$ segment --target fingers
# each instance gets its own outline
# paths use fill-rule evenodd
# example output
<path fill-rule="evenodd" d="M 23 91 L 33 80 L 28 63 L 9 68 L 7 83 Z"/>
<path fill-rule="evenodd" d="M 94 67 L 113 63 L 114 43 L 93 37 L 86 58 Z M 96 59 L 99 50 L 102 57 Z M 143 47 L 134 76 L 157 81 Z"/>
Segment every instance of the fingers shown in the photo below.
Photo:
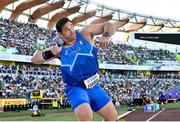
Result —
<path fill-rule="evenodd" d="M 50 49 L 54 55 L 56 55 L 60 53 L 62 49 L 62 45 L 60 48 L 57 43 L 55 45 L 50 47 Z"/>
<path fill-rule="evenodd" d="M 101 48 L 105 48 L 106 46 L 106 44 L 105 43 L 101 41 L 99 44 L 99 45 Z"/>
<path fill-rule="evenodd" d="M 51 46 L 50 49 L 53 54 L 56 55 L 55 46 Z"/>
<path fill-rule="evenodd" d="M 99 47 L 103 48 L 107 48 L 109 44 L 109 38 L 107 37 L 102 36 L 99 42 Z"/>
<path fill-rule="evenodd" d="M 107 48 L 109 43 L 109 41 L 107 40 L 102 40 L 99 42 L 99 46 L 103 48 Z"/>
<path fill-rule="evenodd" d="M 60 37 L 58 36 L 60 35 L 56 35 L 52 40 L 52 42 L 51 46 L 53 46 L 57 44 L 59 47 L 64 44 L 64 42 L 62 38 Z"/>
<path fill-rule="evenodd" d="M 57 43 L 55 43 L 55 47 L 59 47 Z"/>

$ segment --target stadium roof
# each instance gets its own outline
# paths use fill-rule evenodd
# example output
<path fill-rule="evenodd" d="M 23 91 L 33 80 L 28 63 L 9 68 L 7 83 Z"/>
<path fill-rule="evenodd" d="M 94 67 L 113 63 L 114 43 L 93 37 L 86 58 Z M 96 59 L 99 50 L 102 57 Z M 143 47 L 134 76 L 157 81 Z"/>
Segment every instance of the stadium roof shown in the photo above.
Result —
<path fill-rule="evenodd" d="M 73 22 L 78 25 L 78 29 L 85 25 L 90 24 L 103 23 L 101 22 L 109 21 L 115 24 L 120 33 L 123 33 L 123 40 L 127 40 L 129 36 L 129 32 L 135 31 L 146 32 L 180 32 L 180 22 L 179 20 L 166 17 L 158 17 L 158 15 L 155 16 L 141 12 L 140 7 L 140 1 L 142 5 L 143 0 L 136 0 L 139 4 L 135 4 L 135 2 L 131 0 L 126 0 L 126 2 L 118 0 L 113 0 L 111 4 L 109 4 L 110 0 L 1 0 L 0 5 L 0 11 L 2 17 L 23 22 L 33 22 L 40 26 L 47 27 L 51 29 L 53 28 L 58 19 L 64 16 L 68 16 Z M 152 5 L 157 3 L 152 2 L 156 0 L 150 0 L 152 1 L 147 1 L 146 5 L 148 5 L 151 7 L 145 6 L 148 8 L 154 9 Z M 133 5 L 137 9 L 127 10 L 129 5 Z M 159 5 L 159 11 L 164 4 L 168 2 L 160 0 L 163 2 L 162 5 Z M 176 5 L 172 0 L 170 4 Z M 122 7 L 127 5 L 127 8 Z M 113 5 L 114 1 L 117 3 Z M 140 11 L 134 11 L 138 9 Z"/>

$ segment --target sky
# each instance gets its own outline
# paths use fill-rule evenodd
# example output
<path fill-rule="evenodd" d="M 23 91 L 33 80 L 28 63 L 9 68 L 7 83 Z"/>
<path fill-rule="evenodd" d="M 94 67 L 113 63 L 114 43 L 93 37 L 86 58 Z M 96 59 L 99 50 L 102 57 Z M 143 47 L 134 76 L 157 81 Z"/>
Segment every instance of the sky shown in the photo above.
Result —
<path fill-rule="evenodd" d="M 166 18 L 180 20 L 180 14 L 179 16 L 180 9 L 179 4 L 180 6 L 180 0 L 88 0 L 91 1 L 102 4 L 102 3 L 108 6 L 114 7 L 117 8 L 128 11 L 134 13 L 134 12 L 137 13 L 150 16 L 156 16 L 162 18 Z"/>

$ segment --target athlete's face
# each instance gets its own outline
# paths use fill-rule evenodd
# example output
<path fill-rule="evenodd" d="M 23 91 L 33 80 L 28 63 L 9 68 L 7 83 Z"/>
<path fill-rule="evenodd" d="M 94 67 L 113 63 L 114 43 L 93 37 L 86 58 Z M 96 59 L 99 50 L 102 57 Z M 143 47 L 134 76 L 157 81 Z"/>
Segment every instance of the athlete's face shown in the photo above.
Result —
<path fill-rule="evenodd" d="M 74 27 L 74 25 L 70 22 L 68 22 L 65 24 L 64 25 L 62 28 L 62 36 L 68 41 L 72 41 L 76 39 L 76 33 Z"/>

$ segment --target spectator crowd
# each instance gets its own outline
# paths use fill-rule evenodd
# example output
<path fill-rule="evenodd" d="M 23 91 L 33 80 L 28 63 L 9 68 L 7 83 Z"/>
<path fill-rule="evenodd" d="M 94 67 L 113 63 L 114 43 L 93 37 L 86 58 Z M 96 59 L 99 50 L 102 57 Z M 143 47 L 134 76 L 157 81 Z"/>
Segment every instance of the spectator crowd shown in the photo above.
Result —
<path fill-rule="evenodd" d="M 65 96 L 63 83 L 61 79 L 61 72 L 59 68 L 57 67 L 51 68 L 46 66 L 42 67 L 38 67 L 29 65 L 22 65 L 18 66 L 6 65 L 1 65 L 0 69 L 0 90 L 1 94 L 0 98 L 24 98 L 31 99 L 31 91 L 35 89 L 41 89 L 43 92 L 43 97 L 50 98 L 56 98 L 60 95 L 61 95 Z M 163 73 L 156 74 L 146 75 L 142 73 L 139 74 L 135 72 L 134 73 L 130 75 L 128 74 L 114 73 L 110 71 L 106 71 L 104 72 L 100 72 L 100 84 L 108 93 L 112 98 L 113 100 L 126 101 L 126 99 L 133 98 L 135 91 L 140 96 L 145 93 L 147 95 L 154 98 L 158 98 L 161 93 L 171 89 L 172 88 L 176 86 L 180 85 L 180 74 L 173 72 L 169 72 L 162 74 Z"/>
<path fill-rule="evenodd" d="M 36 49 L 38 44 L 37 45 L 37 41 L 44 42 L 44 48 L 49 47 L 52 42 L 51 41 L 56 34 L 56 32 L 54 31 L 43 28 L 41 28 L 34 24 L 21 23 L 15 22 L 14 21 L 0 18 L 0 45 L 2 45 L 7 48 L 9 48 L 13 50 L 15 50 L 11 52 L 15 54 L 26 55 L 30 55 L 32 56 Z M 113 44 L 112 41 L 107 49 L 99 49 L 98 58 L 100 63 L 115 64 L 135 64 L 142 65 L 148 60 L 153 60 L 158 61 L 158 60 L 162 61 L 166 60 L 167 61 L 176 61 L 175 56 L 176 54 L 171 52 L 168 50 L 164 50 L 160 49 L 154 50 L 149 49 L 146 47 L 134 47 L 129 45 L 119 44 Z M 97 36 L 96 41 L 97 42 L 98 42 L 99 38 Z M 98 43 L 95 45 L 98 46 Z"/>
<path fill-rule="evenodd" d="M 42 89 L 44 97 L 51 98 L 55 98 L 61 95 L 65 96 L 64 91 L 64 87 L 61 78 L 61 71 L 59 67 L 51 67 L 47 65 L 40 66 L 29 64 L 24 64 L 19 65 L 5 64 L 0 64 L 0 98 L 22 98 L 31 99 L 31 91 L 34 89 Z M 100 73 L 101 74 L 100 83 L 102 86 L 115 101 L 127 101 L 127 99 L 133 98 L 135 93 L 139 96 L 146 94 L 155 98 L 160 96 L 159 95 L 163 92 L 168 90 L 180 84 L 180 75 L 176 72 L 157 73 L 148 75 L 141 73 L 133 73 L 133 75 L 117 73 L 112 72 L 108 70 Z M 43 41 L 45 46 L 49 48 L 52 38 L 55 37 L 56 33 L 55 31 L 41 28 L 36 25 L 27 23 L 19 23 L 9 20 L 0 18 L 0 41 L 1 51 L 3 51 L 2 46 L 4 50 L 9 49 L 14 50 L 11 54 L 27 55 L 32 56 L 36 49 L 38 40 Z M 132 65 L 130 64 L 143 65 L 147 60 L 162 61 L 176 61 L 175 56 L 177 55 L 168 50 L 164 50 L 160 49 L 154 50 L 149 49 L 146 47 L 134 47 L 129 45 L 119 44 L 115 44 L 111 42 L 107 49 L 99 49 L 98 58 L 99 62 L 107 64 L 121 64 Z M 99 39 L 97 36 L 95 45 L 98 46 Z"/>

